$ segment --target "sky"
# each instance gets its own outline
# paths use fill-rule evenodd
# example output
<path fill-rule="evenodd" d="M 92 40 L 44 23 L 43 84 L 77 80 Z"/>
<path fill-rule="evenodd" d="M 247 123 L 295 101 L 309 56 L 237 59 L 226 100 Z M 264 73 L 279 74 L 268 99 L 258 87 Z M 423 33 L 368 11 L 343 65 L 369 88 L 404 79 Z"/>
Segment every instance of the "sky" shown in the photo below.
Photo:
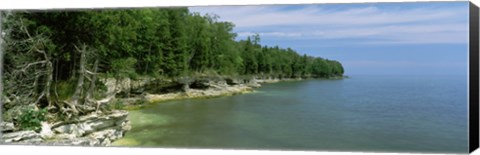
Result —
<path fill-rule="evenodd" d="M 365 74 L 422 75 L 467 74 L 468 58 L 468 2 L 425 2 L 421 3 L 371 3 L 349 4 L 315 4 L 281 5 L 231 6 L 189 7 L 190 11 L 204 14 L 208 13 L 220 16 L 219 21 L 228 21 L 235 24 L 234 32 L 238 35 L 237 40 L 244 39 L 248 36 L 258 33 L 261 39 L 260 43 L 264 45 L 273 46 L 277 45 L 284 48 L 290 47 L 299 53 L 341 61 L 344 67 L 346 75 Z"/>

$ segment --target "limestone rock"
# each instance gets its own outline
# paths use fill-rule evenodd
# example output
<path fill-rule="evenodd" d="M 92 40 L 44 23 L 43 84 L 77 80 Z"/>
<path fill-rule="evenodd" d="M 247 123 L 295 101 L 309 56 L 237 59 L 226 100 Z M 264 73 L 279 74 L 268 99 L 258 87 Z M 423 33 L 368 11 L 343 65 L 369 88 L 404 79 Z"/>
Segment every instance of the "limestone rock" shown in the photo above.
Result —
<path fill-rule="evenodd" d="M 261 87 L 262 86 L 258 83 L 257 82 L 255 79 L 253 79 L 249 81 L 246 85 L 250 87 L 257 88 Z"/>
<path fill-rule="evenodd" d="M 79 138 L 65 141 L 62 143 L 64 143 L 68 145 L 85 146 L 100 146 L 100 142 L 99 141 L 89 137 L 83 137 Z"/>
<path fill-rule="evenodd" d="M 0 128 L 2 133 L 6 132 L 10 132 L 14 130 L 15 128 L 14 129 L 14 124 L 10 122 L 1 122 L 0 124 Z"/>
<path fill-rule="evenodd" d="M 66 124 L 68 125 L 63 125 L 55 128 L 52 130 L 59 134 L 71 134 L 73 131 L 74 130 L 77 128 L 75 124 Z"/>
<path fill-rule="evenodd" d="M 20 141 L 32 139 L 36 139 L 41 138 L 40 134 L 37 133 L 31 130 L 26 130 L 28 131 L 23 131 L 8 133 L 2 135 L 2 140 L 6 143 L 18 142 Z"/>
<path fill-rule="evenodd" d="M 31 139 L 27 139 L 22 141 L 16 142 L 16 144 L 20 144 L 31 145 L 36 145 L 41 144 L 44 140 L 41 138 L 33 138 Z"/>
<path fill-rule="evenodd" d="M 53 137 L 56 139 L 66 139 L 71 140 L 76 138 L 76 135 L 72 134 L 67 134 L 63 133 L 65 134 L 57 134 Z"/>
<path fill-rule="evenodd" d="M 50 138 L 54 135 L 49 124 L 46 122 L 42 122 L 41 125 L 41 129 L 40 136 L 45 139 Z"/>
<path fill-rule="evenodd" d="M 45 143 L 52 145 L 70 145 L 93 146 L 105 146 L 110 145 L 113 141 L 118 139 L 122 137 L 126 131 L 130 130 L 131 126 L 129 121 L 127 120 L 128 112 L 124 111 L 113 111 L 112 113 L 103 115 L 93 114 L 81 117 L 75 123 L 62 125 L 54 128 L 53 131 L 58 134 L 54 136 L 52 140 Z"/>

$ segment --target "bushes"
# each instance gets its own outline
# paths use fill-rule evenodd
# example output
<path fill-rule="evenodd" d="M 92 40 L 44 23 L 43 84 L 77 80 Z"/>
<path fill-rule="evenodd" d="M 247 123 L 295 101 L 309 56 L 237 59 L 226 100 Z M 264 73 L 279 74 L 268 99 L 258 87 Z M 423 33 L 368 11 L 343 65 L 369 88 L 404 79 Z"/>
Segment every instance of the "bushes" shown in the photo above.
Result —
<path fill-rule="evenodd" d="M 46 121 L 46 117 L 47 109 L 35 110 L 32 108 L 26 108 L 17 119 L 21 129 L 26 130 L 32 130 L 39 131 L 41 128 L 41 122 Z"/>
<path fill-rule="evenodd" d="M 118 100 L 116 102 L 115 100 L 114 107 L 112 108 L 119 110 L 123 109 L 125 106 L 122 101 Z"/>
<path fill-rule="evenodd" d="M 56 92 L 50 94 L 54 94 L 57 93 L 58 95 L 58 100 L 65 100 L 72 96 L 74 93 L 76 85 L 76 79 L 70 79 L 72 80 L 64 81 L 60 81 L 56 83 L 54 83 L 54 87 L 55 89 L 52 89 L 52 91 L 55 91 L 56 88 L 56 91 Z"/>

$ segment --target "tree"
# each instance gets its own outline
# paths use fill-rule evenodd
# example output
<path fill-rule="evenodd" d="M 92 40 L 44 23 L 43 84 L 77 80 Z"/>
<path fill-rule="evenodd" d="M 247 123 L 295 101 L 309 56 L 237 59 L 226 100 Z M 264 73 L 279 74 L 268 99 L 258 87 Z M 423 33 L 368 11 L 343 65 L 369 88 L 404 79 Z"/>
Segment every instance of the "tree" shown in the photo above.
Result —
<path fill-rule="evenodd" d="M 190 11 L 186 8 L 147 8 L 149 9 L 52 11 L 46 12 L 2 12 L 3 22 L 1 26 L 5 32 L 3 38 L 5 50 L 3 69 L 4 87 L 3 97 L 12 102 L 3 105 L 3 109 L 21 108 L 27 106 L 38 108 L 48 108 L 49 113 L 60 113 L 72 116 L 85 114 L 99 109 L 101 104 L 109 102 L 116 94 L 103 94 L 97 85 L 98 77 L 109 77 L 118 81 L 139 76 L 152 76 L 156 78 L 168 78 L 187 83 L 197 74 L 211 76 L 216 75 L 277 77 L 282 78 L 343 76 L 345 70 L 340 62 L 312 56 L 298 54 L 294 49 L 275 46 L 271 47 L 260 44 L 261 36 L 256 34 L 243 40 L 236 40 L 237 35 L 233 31 L 235 26 L 232 22 L 219 21 L 219 16 L 211 14 L 203 15 Z"/>

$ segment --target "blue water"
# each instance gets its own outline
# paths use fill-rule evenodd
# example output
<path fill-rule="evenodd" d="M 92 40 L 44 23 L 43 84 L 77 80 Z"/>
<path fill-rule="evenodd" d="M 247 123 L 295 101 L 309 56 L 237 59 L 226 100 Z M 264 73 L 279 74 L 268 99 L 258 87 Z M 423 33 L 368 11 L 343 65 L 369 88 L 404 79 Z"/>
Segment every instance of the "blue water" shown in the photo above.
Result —
<path fill-rule="evenodd" d="M 254 93 L 232 96 L 207 99 L 194 99 L 173 101 L 153 104 L 141 110 L 131 112 L 130 117 L 133 127 L 119 143 L 130 141 L 129 146 L 166 147 L 212 148 L 256 149 L 281 150 L 320 150 L 343 151 L 404 152 L 445 152 L 466 153 L 468 148 L 467 129 L 467 76 L 382 76 L 352 75 L 351 78 L 340 80 L 310 80 L 265 84 Z"/>

